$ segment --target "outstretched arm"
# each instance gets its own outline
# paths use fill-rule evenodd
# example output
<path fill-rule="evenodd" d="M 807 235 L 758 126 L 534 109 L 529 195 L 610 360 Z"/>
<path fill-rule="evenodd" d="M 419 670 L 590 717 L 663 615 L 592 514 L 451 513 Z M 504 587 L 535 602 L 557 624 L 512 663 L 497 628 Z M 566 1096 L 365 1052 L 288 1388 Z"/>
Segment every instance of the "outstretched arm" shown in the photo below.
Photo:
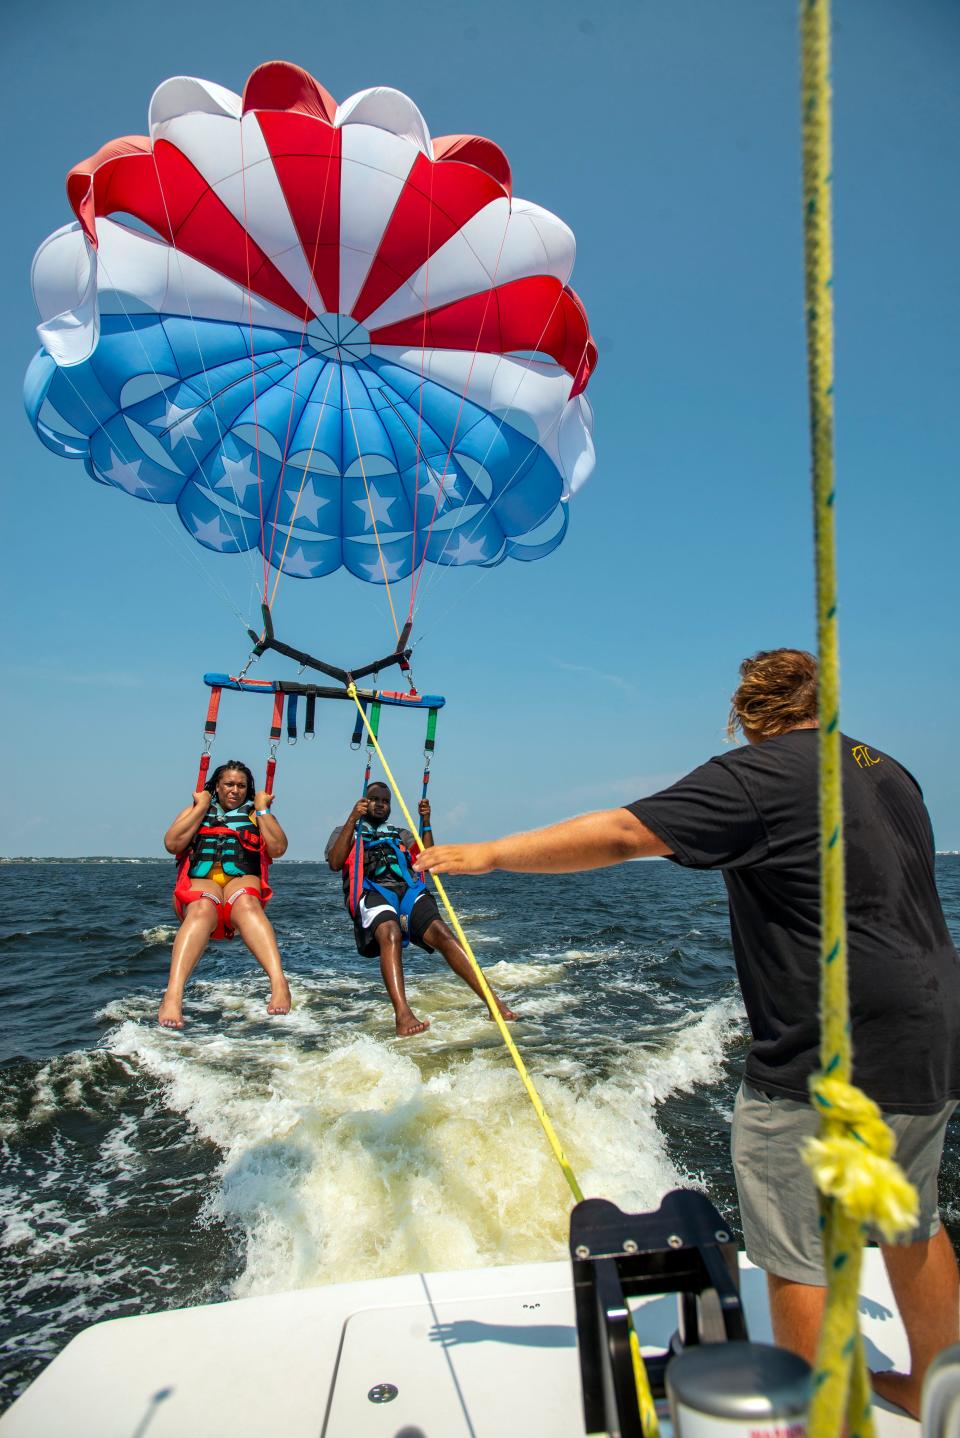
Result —
<path fill-rule="evenodd" d="M 205 788 L 193 793 L 193 803 L 178 814 L 164 836 L 164 846 L 169 853 L 176 855 L 180 854 L 191 844 L 208 812 L 213 797 Z"/>
<path fill-rule="evenodd" d="M 549 827 L 482 843 L 432 846 L 421 853 L 415 864 L 416 870 L 446 873 L 481 874 L 497 869 L 515 872 L 575 872 L 612 865 L 634 858 L 670 855 L 672 849 L 625 808 L 616 808 L 580 816 Z"/>

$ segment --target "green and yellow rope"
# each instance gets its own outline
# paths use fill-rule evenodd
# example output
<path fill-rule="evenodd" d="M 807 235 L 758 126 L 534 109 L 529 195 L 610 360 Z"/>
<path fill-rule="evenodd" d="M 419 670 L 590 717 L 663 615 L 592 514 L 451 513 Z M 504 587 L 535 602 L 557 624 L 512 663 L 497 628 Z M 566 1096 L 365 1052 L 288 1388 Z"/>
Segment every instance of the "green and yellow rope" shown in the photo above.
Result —
<path fill-rule="evenodd" d="M 809 1142 L 805 1155 L 821 1194 L 828 1289 L 826 1312 L 815 1365 L 809 1438 L 837 1438 L 845 1417 L 851 1438 L 873 1438 L 870 1388 L 859 1327 L 858 1296 L 864 1234 L 868 1224 L 878 1227 L 890 1241 L 916 1223 L 916 1194 L 892 1160 L 894 1139 L 875 1105 L 850 1083 L 852 1060 L 849 1023 L 839 708 L 839 661 L 835 534 L 833 312 L 831 210 L 830 0 L 801 0 L 804 237 L 809 397 L 816 562 L 816 594 L 819 665 L 819 718 L 821 913 L 821 1072 L 811 1080 L 812 1101 L 822 1118 L 819 1138 Z"/>

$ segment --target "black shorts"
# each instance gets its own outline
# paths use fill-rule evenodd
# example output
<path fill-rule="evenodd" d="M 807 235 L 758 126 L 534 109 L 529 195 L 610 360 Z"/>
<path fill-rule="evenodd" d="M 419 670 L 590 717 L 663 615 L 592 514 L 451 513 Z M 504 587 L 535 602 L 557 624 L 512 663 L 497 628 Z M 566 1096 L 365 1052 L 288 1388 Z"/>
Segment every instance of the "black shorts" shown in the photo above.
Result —
<path fill-rule="evenodd" d="M 376 936 L 376 930 L 382 923 L 391 921 L 400 922 L 397 911 L 384 896 L 375 890 L 367 890 L 363 895 L 354 918 L 354 932 L 358 952 L 365 957 L 376 957 L 379 953 L 379 945 Z M 423 938 L 433 921 L 440 917 L 436 901 L 431 893 L 425 890 L 415 902 L 409 916 L 401 922 L 411 943 L 431 954 L 434 950 Z"/>

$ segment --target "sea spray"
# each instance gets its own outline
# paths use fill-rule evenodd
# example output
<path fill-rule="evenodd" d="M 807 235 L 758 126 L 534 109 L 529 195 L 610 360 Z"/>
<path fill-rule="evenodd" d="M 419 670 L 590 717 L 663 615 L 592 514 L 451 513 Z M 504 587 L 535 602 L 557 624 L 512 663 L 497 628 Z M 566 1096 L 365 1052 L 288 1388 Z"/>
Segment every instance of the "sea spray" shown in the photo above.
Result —
<path fill-rule="evenodd" d="M 430 985 L 431 1010 L 441 1014 L 426 1040 L 406 1046 L 365 1033 L 337 1043 L 344 1026 L 331 1023 L 327 995 L 325 1026 L 303 995 L 297 1028 L 170 1034 L 127 1021 L 111 1037 L 111 1050 L 139 1063 L 162 1086 L 167 1102 L 222 1153 L 218 1186 L 209 1193 L 204 1212 L 232 1226 L 245 1258 L 233 1291 L 240 1295 L 422 1270 L 439 1270 L 558 1257 L 565 1248 L 569 1196 L 517 1076 L 485 1016 L 462 986 L 440 978 Z M 674 1086 L 715 1079 L 734 1012 L 728 1000 L 664 1036 L 659 1045 L 615 1044 L 599 1080 L 568 1055 L 564 1078 L 537 1073 L 541 1093 L 585 1188 L 635 1210 L 655 1206 L 665 1189 L 691 1179 L 670 1161 L 654 1109 Z M 561 978 L 565 965 L 522 965 L 544 977 Z M 325 1033 L 327 1052 L 312 1046 Z M 441 997 L 459 1008 L 445 1011 Z"/>

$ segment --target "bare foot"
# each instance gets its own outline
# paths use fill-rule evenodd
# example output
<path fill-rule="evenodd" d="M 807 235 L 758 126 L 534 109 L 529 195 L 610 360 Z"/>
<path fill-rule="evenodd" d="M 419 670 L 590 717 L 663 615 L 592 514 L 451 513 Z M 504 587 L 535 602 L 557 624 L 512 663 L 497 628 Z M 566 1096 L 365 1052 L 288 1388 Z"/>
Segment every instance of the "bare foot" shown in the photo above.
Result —
<path fill-rule="evenodd" d="M 419 1020 L 409 1008 L 404 1014 L 396 1016 L 396 1033 L 398 1037 L 410 1037 L 425 1032 L 429 1026 L 429 1021 Z"/>
<path fill-rule="evenodd" d="M 871 1372 L 870 1376 L 873 1389 L 878 1396 L 895 1405 L 915 1419 L 919 1419 L 922 1384 L 916 1381 L 909 1375 L 891 1371 Z"/>
<path fill-rule="evenodd" d="M 160 1026 L 172 1029 L 182 1029 L 184 1025 L 182 1014 L 182 1005 L 180 1000 L 171 999 L 165 992 L 158 1013 L 158 1022 Z"/>
<path fill-rule="evenodd" d="M 507 1006 L 505 1002 L 498 997 L 494 995 L 500 1015 L 506 1022 L 518 1020 L 520 1016 L 514 1011 Z"/>
<path fill-rule="evenodd" d="M 292 1005 L 292 1000 L 288 984 L 284 977 L 271 987 L 271 994 L 267 1006 L 267 1012 L 271 1015 L 284 1015 L 290 1012 Z"/>

